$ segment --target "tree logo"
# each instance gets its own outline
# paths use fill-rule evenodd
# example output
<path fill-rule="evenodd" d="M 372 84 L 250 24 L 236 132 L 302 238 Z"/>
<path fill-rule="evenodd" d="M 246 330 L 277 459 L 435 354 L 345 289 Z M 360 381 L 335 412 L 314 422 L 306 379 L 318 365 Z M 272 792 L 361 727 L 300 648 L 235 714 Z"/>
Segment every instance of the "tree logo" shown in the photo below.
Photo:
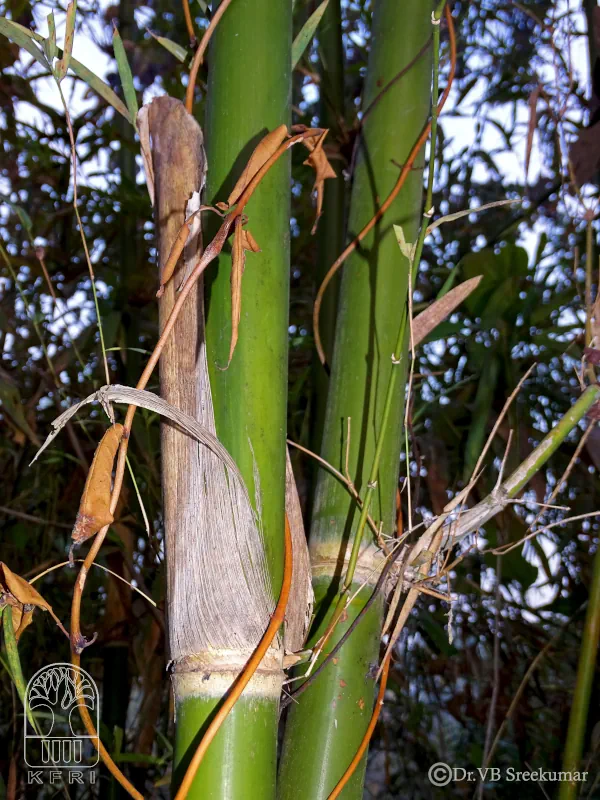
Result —
<path fill-rule="evenodd" d="M 99 695 L 95 682 L 86 671 L 69 663 L 54 663 L 37 671 L 26 686 L 26 706 L 28 710 L 24 727 L 24 756 L 26 765 L 40 769 L 52 769 L 71 768 L 81 769 L 93 767 L 98 763 Z M 92 737 L 83 725 L 78 705 L 85 705 L 97 733 Z"/>

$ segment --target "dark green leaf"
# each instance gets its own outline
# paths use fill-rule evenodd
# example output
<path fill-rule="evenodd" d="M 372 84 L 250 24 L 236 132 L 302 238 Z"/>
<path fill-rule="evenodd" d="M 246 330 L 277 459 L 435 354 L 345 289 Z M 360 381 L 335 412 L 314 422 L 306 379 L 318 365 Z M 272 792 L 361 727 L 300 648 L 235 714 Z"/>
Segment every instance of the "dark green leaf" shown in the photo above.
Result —
<path fill-rule="evenodd" d="M 296 67 L 314 35 L 328 4 L 329 0 L 324 0 L 311 15 L 305 23 L 295 38 L 292 47 L 292 71 Z"/>
<path fill-rule="evenodd" d="M 130 120 L 135 128 L 138 109 L 138 103 L 132 75 L 124 45 L 116 26 L 113 31 L 113 47 L 120 77 L 126 102 L 129 113 Z"/>

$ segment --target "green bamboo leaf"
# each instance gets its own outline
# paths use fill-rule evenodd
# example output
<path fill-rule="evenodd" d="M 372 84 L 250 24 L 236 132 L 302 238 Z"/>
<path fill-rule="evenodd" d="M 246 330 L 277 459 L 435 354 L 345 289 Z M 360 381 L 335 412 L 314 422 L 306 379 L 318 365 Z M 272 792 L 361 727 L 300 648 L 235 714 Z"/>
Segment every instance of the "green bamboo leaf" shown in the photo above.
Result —
<path fill-rule="evenodd" d="M 113 28 L 113 47 L 123 90 L 131 122 L 135 128 L 138 109 L 138 103 L 131 70 L 123 43 L 117 28 Z"/>
<path fill-rule="evenodd" d="M 35 42 L 44 44 L 46 38 L 30 30 L 19 24 L 0 16 L 0 33 L 21 47 L 25 49 L 41 64 L 47 69 L 52 70 L 51 66 L 43 52 L 36 46 Z M 125 105 L 108 85 L 90 70 L 75 59 L 71 58 L 69 66 L 74 73 L 119 113 L 130 122 L 130 115 Z M 57 57 L 62 55 L 61 49 L 57 47 Z"/>
<path fill-rule="evenodd" d="M 25 27 L 3 17 L 0 17 L 0 33 L 15 43 L 29 52 L 39 63 L 47 69 L 51 71 L 51 66 L 45 55 L 36 45 L 32 39 L 34 38 L 43 43 L 46 41 L 43 37 L 35 35 Z"/>
<path fill-rule="evenodd" d="M 15 204 L 8 198 L 0 193 L 0 201 L 10 207 L 18 217 L 21 223 L 28 234 L 32 235 L 33 228 L 33 224 L 31 219 L 27 213 L 22 207 Z"/>
<path fill-rule="evenodd" d="M 22 703 L 30 723 L 36 732 L 40 732 L 34 716 L 29 706 L 28 699 L 26 693 L 26 682 L 22 671 L 18 647 L 13 626 L 12 613 L 12 608 L 9 604 L 0 609 L 0 615 L 2 619 L 2 627 L 8 665 L 3 661 L 3 665 L 8 672 L 15 686 L 18 696 Z"/>
<path fill-rule="evenodd" d="M 53 11 L 51 11 L 47 16 L 47 21 L 49 33 L 48 37 L 44 43 L 44 50 L 48 59 L 51 63 L 57 54 L 56 35 L 56 29 Z"/>
<path fill-rule="evenodd" d="M 13 625 L 12 612 L 12 606 L 6 605 L 2 610 L 2 625 L 8 665 L 10 676 L 15 686 L 18 695 L 25 708 L 29 712 L 26 699 L 26 685 L 21 667 L 17 644 Z"/>
<path fill-rule="evenodd" d="M 71 57 L 70 66 L 71 70 L 92 89 L 98 94 L 110 105 L 127 120 L 130 121 L 130 116 L 126 106 L 109 86 L 90 70 L 82 64 Z"/>
<path fill-rule="evenodd" d="M 165 37 L 159 36 L 147 29 L 149 34 L 170 53 L 182 63 L 185 63 L 188 57 L 189 53 L 187 49 L 173 41 Z"/>
<path fill-rule="evenodd" d="M 413 263 L 416 250 L 416 243 L 408 243 L 405 238 L 404 229 L 399 225 L 393 225 L 400 251 L 408 259 L 410 266 Z"/>
<path fill-rule="evenodd" d="M 470 414 L 471 424 L 465 449 L 463 479 L 467 482 L 471 479 L 472 473 L 484 446 L 488 420 L 500 373 L 500 361 L 493 354 L 487 354 L 481 373 L 474 404 Z"/>
<path fill-rule="evenodd" d="M 54 71 L 56 78 L 59 82 L 63 80 L 66 75 L 70 65 L 75 33 L 75 21 L 77 5 L 76 0 L 72 0 L 69 4 L 67 9 L 65 38 L 62 59 L 56 65 Z"/>
<path fill-rule="evenodd" d="M 24 408 L 19 391 L 18 386 L 15 384 L 10 375 L 2 370 L 0 373 L 0 407 L 3 413 L 35 444 L 39 441 L 37 436 L 30 426 L 24 412 Z"/>
<path fill-rule="evenodd" d="M 439 299 L 451 290 L 455 282 L 458 275 L 460 264 L 456 264 L 453 268 L 448 276 L 438 294 L 437 299 Z"/>
<path fill-rule="evenodd" d="M 324 0 L 307 20 L 294 40 L 292 47 L 292 70 L 296 67 L 301 58 L 314 35 L 318 26 L 327 7 L 329 0 Z"/>

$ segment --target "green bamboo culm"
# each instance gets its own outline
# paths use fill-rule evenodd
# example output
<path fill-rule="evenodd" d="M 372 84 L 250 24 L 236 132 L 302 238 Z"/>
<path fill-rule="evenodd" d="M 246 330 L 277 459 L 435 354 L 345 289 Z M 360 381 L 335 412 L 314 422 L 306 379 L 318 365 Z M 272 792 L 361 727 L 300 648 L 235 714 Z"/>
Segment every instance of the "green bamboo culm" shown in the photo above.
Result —
<path fill-rule="evenodd" d="M 237 463 L 260 518 L 274 599 L 279 596 L 284 556 L 285 461 L 289 279 L 290 160 L 287 154 L 269 172 L 244 210 L 248 217 L 248 227 L 262 251 L 248 254 L 242 285 L 242 307 L 238 341 L 231 363 L 227 369 L 231 329 L 230 253 L 225 251 L 205 276 L 207 355 L 217 435 Z M 233 0 L 215 30 L 208 53 L 209 75 L 204 128 L 208 167 L 205 202 L 225 201 L 259 140 L 269 131 L 289 122 L 291 76 L 292 0 Z M 281 682 L 274 680 L 268 690 L 251 682 L 218 733 L 201 764 L 188 797 L 219 800 L 275 798 L 278 713 Z M 175 760 L 179 780 L 219 699 L 196 694 L 178 703 Z"/>
<path fill-rule="evenodd" d="M 596 668 L 600 638 L 600 547 L 595 556 L 589 597 L 574 693 L 571 709 L 562 767 L 562 771 L 574 773 L 586 769 L 582 759 L 591 692 Z M 581 782 L 563 781 L 560 786 L 559 800 L 574 800 L 580 793 Z"/>
<path fill-rule="evenodd" d="M 317 232 L 317 261 L 315 265 L 315 291 L 317 290 L 329 268 L 344 247 L 346 199 L 346 189 L 343 174 L 344 163 L 339 150 L 344 136 L 340 123 L 344 118 L 344 58 L 340 0 L 329 0 L 318 30 L 319 45 L 318 49 L 321 81 L 319 114 L 321 127 L 330 129 L 326 144 L 339 152 L 339 157 L 330 158 L 330 162 L 336 173 L 338 179 L 325 181 L 322 214 Z M 313 401 L 311 405 L 311 449 L 318 453 L 321 447 L 329 382 L 328 376 L 315 351 L 313 368 L 314 380 Z M 334 278 L 323 299 L 320 330 L 324 351 L 328 360 L 332 358 L 339 289 L 339 275 Z"/>
<path fill-rule="evenodd" d="M 245 209 L 250 230 L 262 252 L 248 255 L 242 285 L 242 306 L 239 337 L 233 359 L 227 369 L 231 327 L 230 253 L 222 255 L 206 277 L 206 332 L 210 378 L 218 437 L 234 458 L 253 498 L 256 473 L 260 478 L 261 514 L 275 598 L 281 585 L 283 565 L 288 325 L 290 254 L 290 155 L 284 155 L 265 177 Z M 208 165 L 206 197 L 211 202 L 226 199 L 257 143 L 267 132 L 290 121 L 291 53 L 291 0 L 273 3 L 268 0 L 234 0 L 217 27 L 210 48 L 210 65 L 205 132 Z"/>
<path fill-rule="evenodd" d="M 391 534 L 395 526 L 395 501 L 400 459 L 405 388 L 407 373 L 408 327 L 406 323 L 409 263 L 399 250 L 392 226 L 401 225 L 407 241 L 416 241 L 423 200 L 422 156 L 389 211 L 345 264 L 340 293 L 332 369 L 321 455 L 338 469 L 348 468 L 362 497 L 369 496 L 371 517 L 382 522 L 384 533 Z M 364 120 L 352 190 L 348 234 L 355 235 L 371 218 L 397 181 L 399 168 L 426 123 L 431 106 L 431 48 L 425 47 L 431 36 L 432 3 L 379 1 L 374 4 L 372 36 L 363 105 L 369 111 Z M 373 664 L 377 664 L 382 606 L 375 604 L 337 657 L 291 708 L 287 723 L 281 762 L 279 791 L 281 798 L 315 800 L 327 797 L 354 756 L 371 716 L 374 693 Z M 348 559 L 360 516 L 344 487 L 323 470 L 318 477 L 310 535 L 310 545 L 317 612 L 309 644 L 314 644 L 326 629 L 345 577 L 344 559 Z M 383 560 L 367 532 L 350 591 L 375 581 Z M 326 653 L 350 625 L 370 594 L 368 584 L 346 611 L 325 649 Z M 341 793 L 344 798 L 362 798 L 364 763 Z M 377 457 L 379 466 L 375 482 L 368 476 Z M 386 404 L 388 408 L 385 436 L 380 441 Z M 397 372 L 392 393 L 387 393 L 393 369 Z M 404 76 L 384 88 L 414 60 Z M 396 347 L 399 330 L 403 332 L 400 349 Z"/>

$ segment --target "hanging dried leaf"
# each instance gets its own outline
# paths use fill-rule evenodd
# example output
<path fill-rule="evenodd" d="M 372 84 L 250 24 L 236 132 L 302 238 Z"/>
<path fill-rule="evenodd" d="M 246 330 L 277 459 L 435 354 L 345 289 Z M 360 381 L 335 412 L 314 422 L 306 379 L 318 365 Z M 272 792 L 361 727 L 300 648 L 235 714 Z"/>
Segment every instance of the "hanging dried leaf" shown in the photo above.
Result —
<path fill-rule="evenodd" d="M 243 249 L 251 251 L 255 253 L 260 252 L 260 248 L 249 230 L 242 229 L 242 243 Z"/>
<path fill-rule="evenodd" d="M 154 206 L 155 191 L 154 188 L 154 173 L 152 159 L 149 122 L 149 114 L 150 104 L 145 104 L 139 111 L 137 117 L 137 124 L 140 141 L 140 147 L 146 180 L 148 190 L 152 206 Z"/>
<path fill-rule="evenodd" d="M 72 534 L 72 538 L 75 543 L 79 544 L 91 537 L 106 525 L 110 524 L 113 520 L 113 516 L 110 511 L 111 479 L 114 459 L 123 433 L 123 426 L 115 423 L 104 435 L 96 451 L 86 482 L 75 524 Z"/>
<path fill-rule="evenodd" d="M 232 252 L 231 285 L 231 332 L 230 347 L 227 366 L 229 366 L 234 352 L 238 337 L 241 314 L 241 293 L 242 277 L 245 267 L 245 251 L 259 252 L 260 248 L 249 231 L 243 229 L 243 218 L 239 215 L 234 222 L 234 234 Z"/>
<path fill-rule="evenodd" d="M 71 62 L 71 57 L 74 40 L 76 11 L 77 7 L 76 0 L 72 0 L 69 4 L 67 10 L 65 34 L 63 53 L 62 59 L 58 61 L 55 67 L 54 72 L 58 81 L 61 82 L 66 75 Z"/>
<path fill-rule="evenodd" d="M 17 641 L 23 632 L 32 621 L 34 608 L 39 607 L 53 614 L 51 607 L 47 602 L 26 580 L 12 572 L 4 563 L 0 561 L 0 608 L 7 605 L 12 606 L 12 617 L 13 627 Z"/>
<path fill-rule="evenodd" d="M 4 562 L 0 562 L 0 591 L 3 596 L 3 600 L 5 604 L 13 605 L 29 605 L 42 608 L 49 611 L 51 607 L 47 602 L 27 580 L 12 572 Z"/>
<path fill-rule="evenodd" d="M 13 629 L 15 633 L 15 638 L 18 643 L 20 637 L 26 628 L 30 625 L 33 620 L 33 610 L 24 610 L 24 608 L 20 606 L 13 606 L 12 611 L 12 617 Z"/>
<path fill-rule="evenodd" d="M 165 286 L 172 276 L 177 266 L 179 260 L 190 235 L 190 224 L 186 221 L 182 226 L 169 254 L 167 261 L 163 267 L 161 272 L 159 289 L 156 295 L 158 299 L 163 295 Z"/>
<path fill-rule="evenodd" d="M 316 174 L 313 192 L 316 193 L 316 216 L 311 233 L 314 235 L 317 229 L 318 221 L 322 213 L 324 180 L 338 177 L 330 164 L 323 149 L 323 143 L 329 129 L 325 129 L 319 136 L 311 137 L 306 138 L 303 142 L 310 152 L 308 159 L 303 164 L 310 166 L 314 169 Z"/>
<path fill-rule="evenodd" d="M 252 178 L 275 152 L 288 135 L 288 131 L 286 125 L 282 125 L 267 134 L 258 144 L 254 150 L 240 177 L 234 187 L 228 198 L 228 206 L 235 204 Z"/>
<path fill-rule="evenodd" d="M 528 183 L 528 176 L 533 145 L 534 134 L 537 127 L 538 118 L 537 111 L 537 105 L 540 94 L 540 87 L 538 84 L 534 89 L 530 96 L 528 101 L 529 111 L 529 118 L 525 157 L 525 183 Z"/>
<path fill-rule="evenodd" d="M 478 286 L 484 276 L 477 276 L 462 283 L 438 299 L 416 317 L 412 322 L 413 344 L 414 348 L 439 324 L 457 308 Z"/>

